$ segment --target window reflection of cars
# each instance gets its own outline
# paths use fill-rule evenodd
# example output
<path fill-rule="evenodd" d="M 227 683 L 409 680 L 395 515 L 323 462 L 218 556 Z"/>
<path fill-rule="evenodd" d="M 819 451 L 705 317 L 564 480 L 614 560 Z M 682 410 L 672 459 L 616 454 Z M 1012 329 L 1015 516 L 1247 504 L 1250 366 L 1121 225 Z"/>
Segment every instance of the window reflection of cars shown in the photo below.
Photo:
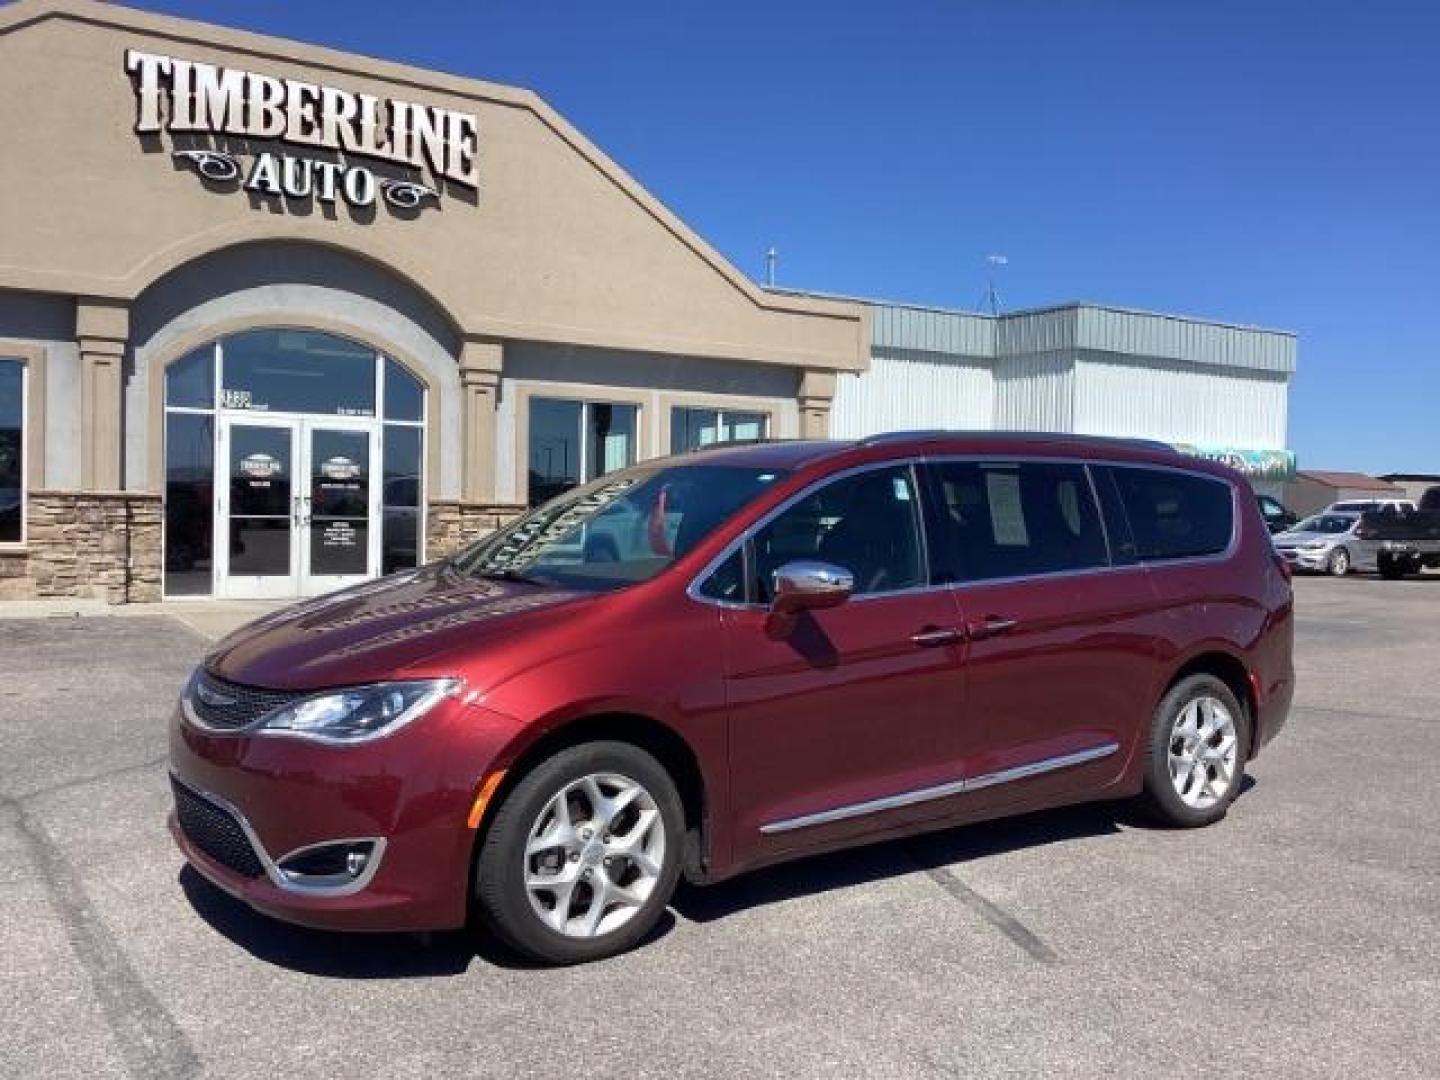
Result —
<path fill-rule="evenodd" d="M 194 569 L 199 563 L 208 561 L 213 529 L 214 495 L 213 478 L 207 473 L 202 476 L 177 475 L 168 486 L 166 498 L 166 530 L 165 563 L 168 571 L 183 571 Z M 236 540 L 231 549 L 243 551 L 243 544 Z"/>
<path fill-rule="evenodd" d="M 11 534 L 18 536 L 21 510 L 21 490 L 17 488 L 0 488 L 0 539 Z"/>
<path fill-rule="evenodd" d="M 382 543 L 382 574 L 415 567 L 418 563 L 418 532 L 420 479 L 416 474 L 387 477 L 382 486 L 382 514 L 383 518 Z"/>

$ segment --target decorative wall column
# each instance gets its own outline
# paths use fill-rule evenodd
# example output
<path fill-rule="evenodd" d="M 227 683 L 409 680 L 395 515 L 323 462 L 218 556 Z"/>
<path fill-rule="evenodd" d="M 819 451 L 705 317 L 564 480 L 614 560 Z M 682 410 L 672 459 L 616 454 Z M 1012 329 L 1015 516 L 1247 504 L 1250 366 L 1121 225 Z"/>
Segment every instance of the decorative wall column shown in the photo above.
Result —
<path fill-rule="evenodd" d="M 806 370 L 801 378 L 798 397 L 800 417 L 800 437 L 821 439 L 829 437 L 830 412 L 835 392 L 836 378 L 834 371 Z"/>
<path fill-rule="evenodd" d="M 501 342 L 467 338 L 463 344 L 459 363 L 462 388 L 462 433 L 464 444 L 461 497 L 464 502 L 493 503 L 496 487 L 496 409 L 503 363 L 503 346 Z"/>
<path fill-rule="evenodd" d="M 117 491 L 121 488 L 122 434 L 122 364 L 129 331 L 129 311 L 126 302 L 94 297 L 78 297 L 77 301 L 76 332 L 81 368 L 81 487 L 88 491 Z"/>

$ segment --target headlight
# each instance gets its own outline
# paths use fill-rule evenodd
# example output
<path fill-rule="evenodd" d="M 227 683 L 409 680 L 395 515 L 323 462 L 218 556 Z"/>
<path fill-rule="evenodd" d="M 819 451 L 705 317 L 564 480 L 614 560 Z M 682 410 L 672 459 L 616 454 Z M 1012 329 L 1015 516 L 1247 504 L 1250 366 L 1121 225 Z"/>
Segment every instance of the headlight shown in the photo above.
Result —
<path fill-rule="evenodd" d="M 1301 548 L 1307 550 L 1321 550 L 1332 545 L 1330 541 L 1314 540 L 1300 545 Z"/>
<path fill-rule="evenodd" d="M 259 725 L 259 731 L 308 738 L 323 742 L 354 743 L 387 736 L 428 711 L 445 697 L 454 693 L 460 685 L 459 679 L 431 679 L 381 683 L 318 694 L 283 707 L 267 715 Z"/>

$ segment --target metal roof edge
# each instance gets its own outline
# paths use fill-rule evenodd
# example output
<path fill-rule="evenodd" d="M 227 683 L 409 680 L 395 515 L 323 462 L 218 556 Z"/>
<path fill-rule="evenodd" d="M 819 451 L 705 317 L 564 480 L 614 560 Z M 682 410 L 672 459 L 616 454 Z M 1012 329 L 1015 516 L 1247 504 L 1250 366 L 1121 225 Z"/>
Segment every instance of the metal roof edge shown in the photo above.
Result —
<path fill-rule="evenodd" d="M 1128 315 L 1159 318 L 1241 331 L 1279 335 L 1294 339 L 1298 337 L 1298 332 L 1279 328 L 1221 320 L 1200 316 L 1158 311 L 1095 301 L 1075 300 L 1002 312 L 998 314 L 912 302 L 859 296 L 848 294 L 774 286 L 760 286 L 767 291 L 801 297 L 809 297 L 864 304 L 874 307 L 889 307 L 936 314 L 976 318 L 997 321 L 1071 310 L 1090 309 Z"/>

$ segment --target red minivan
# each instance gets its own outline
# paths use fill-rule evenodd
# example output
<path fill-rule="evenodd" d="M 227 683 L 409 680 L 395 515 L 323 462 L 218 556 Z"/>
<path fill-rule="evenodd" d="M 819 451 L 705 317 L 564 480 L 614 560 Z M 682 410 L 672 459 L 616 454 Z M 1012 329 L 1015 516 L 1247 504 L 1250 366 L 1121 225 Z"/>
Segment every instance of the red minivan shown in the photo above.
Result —
<path fill-rule="evenodd" d="M 172 721 L 173 836 L 198 872 L 260 911 L 309 926 L 379 930 L 461 927 L 473 916 L 517 950 L 546 962 L 583 962 L 633 946 L 656 924 L 680 875 L 700 883 L 815 852 L 1069 803 L 1140 796 L 1163 822 L 1190 827 L 1221 819 L 1240 788 L 1245 764 L 1283 725 L 1293 694 L 1291 587 L 1247 484 L 1237 473 L 1154 444 L 1059 435 L 905 433 L 854 441 L 735 444 L 640 464 L 571 490 L 451 558 L 270 615 L 220 643 L 191 677 Z"/>

